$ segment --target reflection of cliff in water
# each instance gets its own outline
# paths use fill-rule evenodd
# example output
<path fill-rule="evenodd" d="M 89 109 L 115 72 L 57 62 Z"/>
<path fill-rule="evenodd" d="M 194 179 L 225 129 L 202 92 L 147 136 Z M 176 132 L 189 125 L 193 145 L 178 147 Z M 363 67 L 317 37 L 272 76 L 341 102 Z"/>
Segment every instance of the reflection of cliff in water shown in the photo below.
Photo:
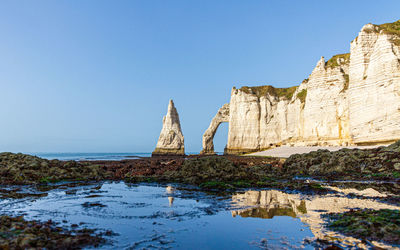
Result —
<path fill-rule="evenodd" d="M 294 218 L 297 217 L 297 214 L 303 214 L 307 212 L 306 209 L 305 201 L 301 200 L 296 201 L 292 199 L 284 193 L 277 191 L 248 191 L 243 194 L 240 194 L 233 196 L 233 202 L 238 205 L 245 206 L 253 206 L 252 208 L 236 211 L 232 211 L 232 215 L 234 216 L 238 215 L 242 217 L 253 217 L 270 219 L 276 216 L 289 216 Z"/>
<path fill-rule="evenodd" d="M 233 217 L 240 216 L 245 218 L 252 217 L 270 219 L 276 216 L 287 216 L 300 218 L 302 222 L 308 225 L 315 236 L 322 239 L 328 239 L 340 237 L 350 242 L 355 242 L 360 243 L 360 241 L 351 237 L 345 237 L 334 232 L 327 230 L 324 226 L 324 221 L 320 215 L 327 213 L 338 213 L 347 211 L 351 209 L 362 209 L 366 208 L 379 209 L 400 209 L 400 207 L 383 203 L 370 198 L 350 198 L 346 196 L 346 190 L 341 190 L 344 192 L 338 194 L 316 195 L 312 195 L 290 194 L 275 190 L 269 190 L 265 191 L 248 191 L 244 193 L 232 195 L 232 203 L 239 207 L 249 207 L 244 209 L 239 209 L 231 212 Z M 367 195 L 364 190 L 358 195 Z M 376 243 L 378 245 L 384 245 Z"/>

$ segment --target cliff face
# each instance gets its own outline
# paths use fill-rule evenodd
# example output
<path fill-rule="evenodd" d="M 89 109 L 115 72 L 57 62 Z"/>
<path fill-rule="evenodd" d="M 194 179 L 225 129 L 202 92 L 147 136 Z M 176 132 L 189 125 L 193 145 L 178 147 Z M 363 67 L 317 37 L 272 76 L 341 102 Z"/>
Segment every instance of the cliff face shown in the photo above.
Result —
<path fill-rule="evenodd" d="M 293 145 L 341 145 L 390 143 L 400 138 L 400 20 L 394 23 L 379 25 L 368 24 L 364 26 L 355 40 L 351 42 L 350 54 L 336 55 L 326 62 L 323 56 L 307 79 L 297 87 L 281 89 L 270 86 L 233 88 L 231 94 L 227 153 L 235 153 L 257 151 L 276 145 L 288 144 Z"/>
<path fill-rule="evenodd" d="M 327 62 L 322 57 L 308 79 L 304 81 L 299 87 L 292 88 L 293 93 L 286 95 L 280 94 L 286 89 L 276 89 L 265 94 L 257 93 L 257 88 L 244 88 L 232 90 L 230 106 L 231 113 L 229 123 L 228 145 L 227 147 L 228 153 L 236 153 L 254 151 L 264 149 L 278 144 L 311 145 L 326 144 L 335 145 L 346 145 L 352 142 L 349 131 L 349 122 L 346 90 L 349 84 L 349 54 L 334 57 L 334 58 Z"/>
<path fill-rule="evenodd" d="M 389 141 L 400 138 L 400 34 L 400 20 L 390 26 L 397 27 L 397 34 L 389 29 L 385 28 L 385 25 L 378 26 L 370 24 L 364 26 L 359 35 L 351 44 L 350 71 L 350 83 L 348 92 L 350 124 L 350 130 L 354 143 L 371 143 L 383 141 Z"/>

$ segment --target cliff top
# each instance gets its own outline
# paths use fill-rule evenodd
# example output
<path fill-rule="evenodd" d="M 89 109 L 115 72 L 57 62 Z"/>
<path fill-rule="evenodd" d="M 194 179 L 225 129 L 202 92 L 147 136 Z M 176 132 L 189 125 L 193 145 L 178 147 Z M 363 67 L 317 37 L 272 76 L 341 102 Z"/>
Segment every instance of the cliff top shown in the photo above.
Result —
<path fill-rule="evenodd" d="M 276 88 L 270 85 L 263 85 L 265 86 L 260 86 L 252 87 L 244 86 L 239 89 L 240 90 L 246 93 L 252 93 L 256 95 L 257 95 L 257 97 L 265 96 L 268 94 L 279 97 L 280 98 L 282 97 L 288 100 L 290 100 L 292 97 L 297 88 L 297 86 L 295 86 L 287 88 Z"/>
<path fill-rule="evenodd" d="M 395 35 L 400 36 L 400 20 L 397 21 L 392 23 L 384 23 L 386 24 L 377 25 L 377 27 L 385 33 Z"/>
<path fill-rule="evenodd" d="M 344 54 L 340 54 L 332 56 L 325 64 L 326 67 L 333 68 L 343 64 L 347 64 L 350 63 L 350 53 L 346 53 Z"/>

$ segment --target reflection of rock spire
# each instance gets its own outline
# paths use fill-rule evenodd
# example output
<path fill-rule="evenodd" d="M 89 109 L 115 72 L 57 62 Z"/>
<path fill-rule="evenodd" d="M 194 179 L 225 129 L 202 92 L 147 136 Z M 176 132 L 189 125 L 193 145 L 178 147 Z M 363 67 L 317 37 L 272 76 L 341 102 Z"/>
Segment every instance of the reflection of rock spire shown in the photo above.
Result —
<path fill-rule="evenodd" d="M 169 205 L 171 207 L 173 205 L 174 197 L 168 197 Z"/>
<path fill-rule="evenodd" d="M 167 186 L 166 189 L 166 193 L 169 194 L 173 194 L 175 190 L 175 188 L 171 186 Z M 174 197 L 170 196 L 168 198 L 170 208 L 172 206 L 174 201 Z"/>

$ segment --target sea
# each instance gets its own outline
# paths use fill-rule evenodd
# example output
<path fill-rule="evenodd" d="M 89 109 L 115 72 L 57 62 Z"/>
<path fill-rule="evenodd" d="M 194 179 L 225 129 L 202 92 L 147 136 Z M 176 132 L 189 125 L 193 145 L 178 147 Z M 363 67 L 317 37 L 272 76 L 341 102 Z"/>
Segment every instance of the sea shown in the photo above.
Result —
<path fill-rule="evenodd" d="M 127 159 L 137 159 L 143 157 L 151 157 L 151 152 L 137 152 L 135 153 L 28 153 L 28 154 L 40 157 L 45 159 L 52 160 L 54 159 L 66 161 L 72 160 L 79 161 L 84 161 L 107 160 L 113 160 L 117 161 Z"/>
<path fill-rule="evenodd" d="M 122 153 L 49 153 L 43 152 L 41 153 L 28 153 L 26 154 L 37 156 L 45 159 L 52 160 L 54 159 L 66 161 L 72 160 L 79 161 L 87 161 L 106 160 L 117 161 L 127 159 L 138 159 L 144 157 L 151 157 L 151 152 L 144 152 Z M 193 154 L 197 154 L 200 152 L 186 152 L 187 155 Z M 223 154 L 222 152 L 216 154 Z"/>

